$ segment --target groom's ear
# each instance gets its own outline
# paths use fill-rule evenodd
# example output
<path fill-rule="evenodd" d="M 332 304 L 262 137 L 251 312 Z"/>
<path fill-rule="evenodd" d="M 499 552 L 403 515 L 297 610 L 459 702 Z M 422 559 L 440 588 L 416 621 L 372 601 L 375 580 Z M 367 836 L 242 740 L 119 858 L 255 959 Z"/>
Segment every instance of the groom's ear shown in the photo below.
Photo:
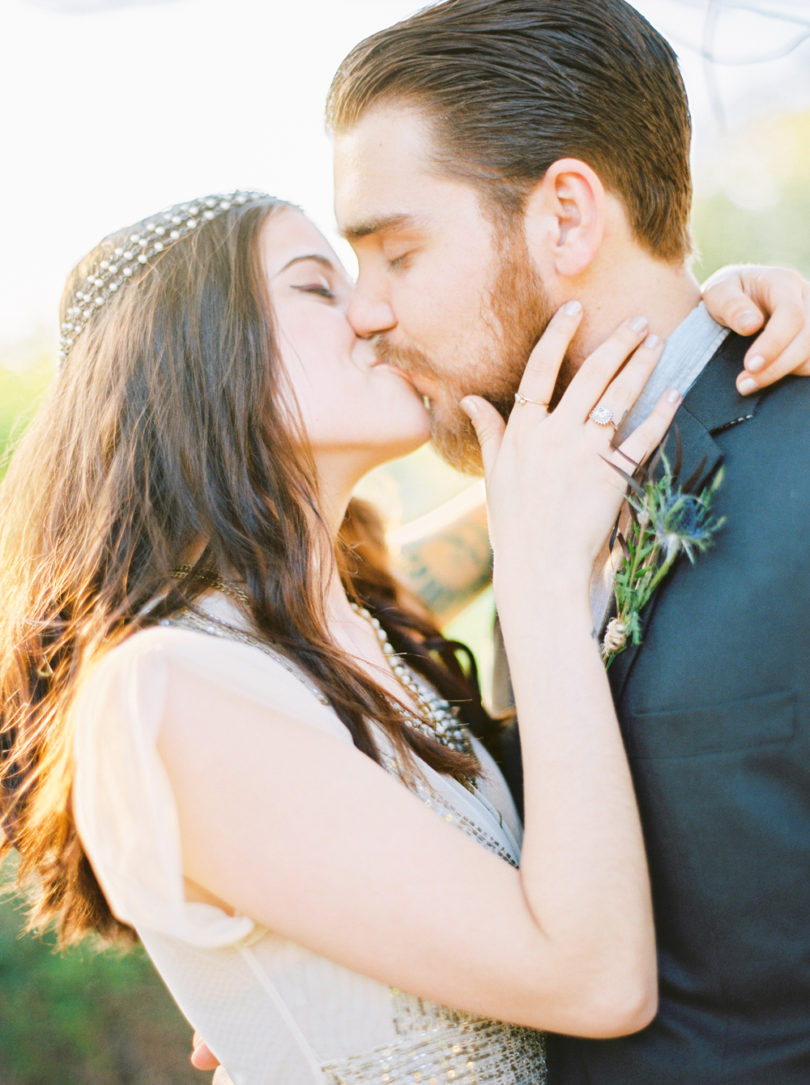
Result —
<path fill-rule="evenodd" d="M 560 278 L 571 279 L 588 271 L 596 256 L 603 239 L 605 230 L 606 196 L 604 186 L 595 171 L 580 159 L 565 158 L 555 161 L 530 193 L 526 204 L 524 222 L 529 250 L 539 269 Z"/>

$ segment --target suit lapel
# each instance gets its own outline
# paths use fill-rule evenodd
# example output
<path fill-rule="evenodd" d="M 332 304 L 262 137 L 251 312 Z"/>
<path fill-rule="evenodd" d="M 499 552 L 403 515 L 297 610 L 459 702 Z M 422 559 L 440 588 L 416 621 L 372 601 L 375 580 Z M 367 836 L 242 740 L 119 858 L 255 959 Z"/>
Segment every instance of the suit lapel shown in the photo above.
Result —
<path fill-rule="evenodd" d="M 749 341 L 734 334 L 730 334 L 696 380 L 676 415 L 673 426 L 663 445 L 670 464 L 674 464 L 676 452 L 676 429 L 680 437 L 682 456 L 679 477 L 684 482 L 691 480 L 691 490 L 698 493 L 722 463 L 723 453 L 712 435 L 753 418 L 762 393 L 756 393 L 748 397 L 741 397 L 734 386 L 735 377 L 742 367 L 742 358 Z M 608 671 L 615 702 L 619 704 L 634 663 L 644 645 L 643 640 L 640 646 L 631 645 L 614 659 Z M 651 626 L 659 595 L 657 591 L 642 613 L 643 639 Z M 615 613 L 614 604 L 611 608 L 611 618 Z"/>

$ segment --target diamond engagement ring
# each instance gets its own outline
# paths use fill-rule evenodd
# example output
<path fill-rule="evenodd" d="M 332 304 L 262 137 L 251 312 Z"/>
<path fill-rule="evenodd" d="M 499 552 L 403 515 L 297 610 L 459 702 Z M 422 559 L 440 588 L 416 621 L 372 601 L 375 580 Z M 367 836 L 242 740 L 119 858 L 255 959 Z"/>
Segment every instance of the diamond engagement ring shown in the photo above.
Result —
<path fill-rule="evenodd" d="M 611 425 L 616 429 L 616 423 L 614 419 L 614 414 L 611 408 L 603 405 L 597 405 L 589 412 L 589 418 L 598 425 L 602 426 Z"/>
<path fill-rule="evenodd" d="M 548 403 L 537 401 L 530 399 L 519 392 L 516 392 L 514 397 L 517 406 L 521 407 L 528 404 L 540 406 L 548 409 Z"/>

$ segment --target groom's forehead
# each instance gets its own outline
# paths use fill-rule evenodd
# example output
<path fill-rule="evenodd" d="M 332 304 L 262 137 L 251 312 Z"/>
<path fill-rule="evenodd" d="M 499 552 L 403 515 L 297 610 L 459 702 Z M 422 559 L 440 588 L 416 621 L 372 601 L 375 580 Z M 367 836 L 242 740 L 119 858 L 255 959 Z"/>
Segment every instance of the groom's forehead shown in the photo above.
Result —
<path fill-rule="evenodd" d="M 441 226 L 443 222 L 481 217 L 480 194 L 468 183 L 460 181 L 436 162 L 435 137 L 424 112 L 405 103 L 379 105 L 361 116 L 354 125 L 335 134 L 334 141 L 335 212 L 339 230 L 351 242 L 393 234 L 426 232 Z"/>
<path fill-rule="evenodd" d="M 432 137 L 428 126 L 419 111 L 401 103 L 378 106 L 366 112 L 351 127 L 334 134 L 334 177 L 336 209 L 341 223 L 343 212 L 362 213 L 363 220 L 408 214 L 408 199 L 414 192 L 414 185 L 425 184 L 435 172 L 431 167 Z"/>

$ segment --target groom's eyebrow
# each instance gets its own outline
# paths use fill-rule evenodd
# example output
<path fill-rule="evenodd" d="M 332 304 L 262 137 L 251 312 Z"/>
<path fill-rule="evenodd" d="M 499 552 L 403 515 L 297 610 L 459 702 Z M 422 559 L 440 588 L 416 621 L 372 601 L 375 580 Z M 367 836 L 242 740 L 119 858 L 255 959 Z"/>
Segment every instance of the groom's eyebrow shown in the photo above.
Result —
<path fill-rule="evenodd" d="M 404 213 L 398 213 L 371 218 L 345 227 L 339 232 L 348 242 L 352 243 L 372 235 L 396 229 L 409 228 L 419 225 L 416 216 Z"/>

